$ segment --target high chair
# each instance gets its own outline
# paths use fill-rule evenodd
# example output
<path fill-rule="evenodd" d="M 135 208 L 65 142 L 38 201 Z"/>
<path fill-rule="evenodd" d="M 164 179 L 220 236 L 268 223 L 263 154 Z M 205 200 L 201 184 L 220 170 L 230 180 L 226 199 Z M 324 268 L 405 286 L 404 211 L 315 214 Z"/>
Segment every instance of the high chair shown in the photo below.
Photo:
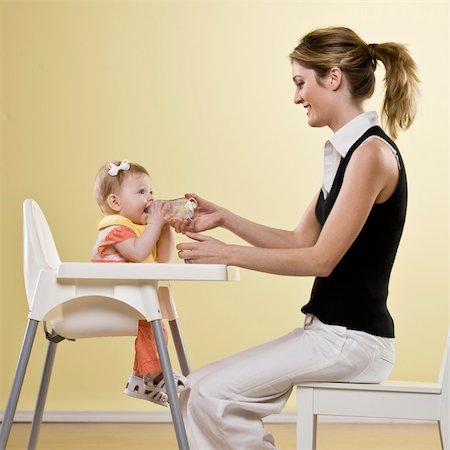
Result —
<path fill-rule="evenodd" d="M 6 447 L 39 322 L 44 322 L 45 333 L 49 342 L 27 449 L 35 449 L 37 442 L 58 341 L 73 339 L 115 336 L 132 336 L 137 334 L 137 320 L 144 319 L 151 323 L 165 380 L 170 408 L 179 448 L 189 449 L 172 371 L 171 363 L 165 342 L 161 322 L 163 318 L 168 320 L 182 373 L 186 376 L 190 371 L 178 322 L 178 316 L 170 289 L 166 284 L 171 280 L 225 280 L 238 278 L 238 271 L 229 271 L 225 265 L 168 264 L 146 263 L 135 264 L 111 263 L 63 263 L 60 259 L 50 229 L 42 211 L 35 201 L 28 199 L 23 204 L 24 272 L 25 289 L 29 307 L 28 323 L 0 433 L 0 450 Z"/>

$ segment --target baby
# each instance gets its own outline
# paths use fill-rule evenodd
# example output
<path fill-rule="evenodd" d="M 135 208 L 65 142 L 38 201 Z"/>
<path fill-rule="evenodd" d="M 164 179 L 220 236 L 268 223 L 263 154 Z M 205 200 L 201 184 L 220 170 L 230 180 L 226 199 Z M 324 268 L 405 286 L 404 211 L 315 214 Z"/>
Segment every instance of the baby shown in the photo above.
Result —
<path fill-rule="evenodd" d="M 154 202 L 150 175 L 143 166 L 125 161 L 114 161 L 102 167 L 97 174 L 94 187 L 96 199 L 104 215 L 97 223 L 99 234 L 93 249 L 91 262 L 169 262 L 174 246 L 173 236 L 168 222 L 171 217 L 170 204 L 162 201 Z M 167 406 L 168 399 L 152 329 L 148 321 L 140 320 L 135 345 L 135 355 L 133 373 L 129 378 L 124 394 Z M 173 373 L 178 392 L 188 389 L 188 381 L 183 375 Z M 167 330 L 163 327 L 165 338 L 167 344 Z"/>

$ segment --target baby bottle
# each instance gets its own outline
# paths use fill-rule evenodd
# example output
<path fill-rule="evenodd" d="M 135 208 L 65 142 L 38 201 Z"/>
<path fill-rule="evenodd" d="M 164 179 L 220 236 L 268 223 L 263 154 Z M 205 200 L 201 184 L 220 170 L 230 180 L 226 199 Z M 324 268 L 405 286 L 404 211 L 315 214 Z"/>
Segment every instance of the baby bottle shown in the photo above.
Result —
<path fill-rule="evenodd" d="M 197 201 L 193 198 L 179 198 L 171 200 L 166 200 L 167 203 L 170 203 L 172 215 L 175 217 L 185 219 L 193 219 L 195 209 L 198 205 Z"/>

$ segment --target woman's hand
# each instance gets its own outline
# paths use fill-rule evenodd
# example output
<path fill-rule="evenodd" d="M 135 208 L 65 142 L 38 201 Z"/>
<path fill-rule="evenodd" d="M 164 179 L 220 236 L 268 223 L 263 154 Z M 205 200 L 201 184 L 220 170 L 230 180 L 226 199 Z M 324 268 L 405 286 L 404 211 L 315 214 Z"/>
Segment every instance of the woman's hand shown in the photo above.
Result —
<path fill-rule="evenodd" d="M 196 242 L 189 242 L 177 244 L 178 256 L 187 263 L 202 264 L 229 264 L 227 250 L 230 246 L 218 240 L 211 237 L 196 233 L 186 232 L 187 236 Z"/>
<path fill-rule="evenodd" d="M 182 219 L 175 217 L 172 218 L 169 223 L 174 228 L 176 232 L 185 234 L 188 231 L 197 233 L 201 231 L 211 230 L 224 224 L 225 218 L 224 216 L 225 210 L 214 204 L 202 198 L 195 194 L 186 194 L 185 198 L 194 198 L 198 205 L 195 211 L 193 219 Z"/>

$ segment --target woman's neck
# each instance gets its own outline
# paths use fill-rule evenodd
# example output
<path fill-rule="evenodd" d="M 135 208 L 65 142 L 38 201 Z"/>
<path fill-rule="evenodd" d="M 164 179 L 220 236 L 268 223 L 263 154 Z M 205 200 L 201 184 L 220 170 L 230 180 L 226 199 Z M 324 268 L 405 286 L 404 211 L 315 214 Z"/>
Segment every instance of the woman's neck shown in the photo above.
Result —
<path fill-rule="evenodd" d="M 352 120 L 363 113 L 365 112 L 361 105 L 351 105 L 351 106 L 347 104 L 344 108 L 342 108 L 336 116 L 334 121 L 329 124 L 329 128 L 335 133 L 336 132 L 345 125 Z"/>

